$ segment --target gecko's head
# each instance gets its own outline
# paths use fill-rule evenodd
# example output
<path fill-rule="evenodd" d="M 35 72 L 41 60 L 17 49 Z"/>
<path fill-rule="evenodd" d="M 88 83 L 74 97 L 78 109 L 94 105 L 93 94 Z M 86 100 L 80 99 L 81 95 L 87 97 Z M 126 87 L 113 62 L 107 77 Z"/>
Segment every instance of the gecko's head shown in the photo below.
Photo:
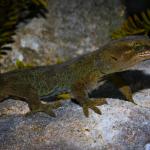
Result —
<path fill-rule="evenodd" d="M 142 36 L 130 36 L 117 40 L 113 41 L 110 45 L 110 49 L 107 51 L 106 49 L 105 57 L 106 55 L 108 62 L 109 60 L 112 65 L 112 67 L 116 68 L 117 66 L 117 69 L 123 70 L 132 66 L 141 61 L 145 60 L 150 59 L 150 40 L 148 37 Z"/>

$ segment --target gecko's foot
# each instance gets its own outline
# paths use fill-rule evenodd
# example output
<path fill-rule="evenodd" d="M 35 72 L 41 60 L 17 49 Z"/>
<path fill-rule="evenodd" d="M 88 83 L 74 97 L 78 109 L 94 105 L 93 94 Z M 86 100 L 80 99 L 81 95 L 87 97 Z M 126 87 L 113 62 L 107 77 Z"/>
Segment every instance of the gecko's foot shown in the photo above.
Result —
<path fill-rule="evenodd" d="M 122 94 L 123 94 L 126 99 L 126 101 L 128 101 L 134 103 L 136 105 L 137 105 L 134 101 L 132 97 L 132 91 L 130 87 L 126 85 L 127 86 L 123 86 L 123 87 L 119 89 Z"/>
<path fill-rule="evenodd" d="M 38 106 L 40 107 L 32 107 L 31 111 L 25 115 L 28 116 L 34 114 L 38 112 L 43 112 L 53 117 L 56 117 L 55 112 L 54 114 L 53 109 L 56 109 L 60 107 L 61 105 L 61 103 L 59 102 L 55 102 L 51 104 L 44 104 L 42 103 Z"/>
<path fill-rule="evenodd" d="M 89 117 L 89 109 L 88 111 L 89 108 L 93 110 L 95 113 L 100 114 L 101 114 L 101 112 L 98 107 L 95 106 L 97 106 L 104 105 L 102 104 L 107 104 L 107 101 L 106 100 L 101 98 L 102 99 L 99 99 L 87 101 L 82 104 L 81 104 L 83 108 L 84 115 L 87 117 Z"/>
<path fill-rule="evenodd" d="M 47 104 L 47 105 L 45 109 L 47 108 L 48 109 L 44 111 L 44 112 L 53 117 L 56 117 L 55 113 L 52 111 L 52 109 L 56 109 L 62 106 L 61 103 L 62 102 L 54 102 L 51 104 Z"/>
<path fill-rule="evenodd" d="M 136 105 L 138 105 L 133 101 L 135 100 L 131 97 L 133 96 L 126 96 L 126 101 L 128 101 Z"/>

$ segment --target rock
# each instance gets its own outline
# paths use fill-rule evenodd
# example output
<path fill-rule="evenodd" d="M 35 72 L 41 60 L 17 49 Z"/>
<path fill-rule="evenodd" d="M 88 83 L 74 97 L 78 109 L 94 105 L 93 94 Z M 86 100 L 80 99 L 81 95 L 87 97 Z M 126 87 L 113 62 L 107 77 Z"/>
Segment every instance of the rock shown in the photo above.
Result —
<path fill-rule="evenodd" d="M 150 148 L 150 143 L 149 143 L 145 145 L 145 150 L 149 150 Z"/>

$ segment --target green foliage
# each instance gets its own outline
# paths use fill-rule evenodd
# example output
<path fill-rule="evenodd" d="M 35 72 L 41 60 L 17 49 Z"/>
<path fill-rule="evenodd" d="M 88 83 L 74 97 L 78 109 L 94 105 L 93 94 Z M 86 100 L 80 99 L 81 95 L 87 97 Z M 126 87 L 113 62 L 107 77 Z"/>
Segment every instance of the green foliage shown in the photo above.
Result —
<path fill-rule="evenodd" d="M 47 2 L 49 2 L 46 0 L 0 0 L 0 55 L 7 54 L 7 51 L 12 49 L 11 48 L 10 46 L 4 46 L 13 42 L 13 38 L 12 37 L 15 33 L 17 26 L 20 22 L 24 22 L 28 19 L 35 17 L 39 15 L 45 16 L 45 12 L 48 10 L 46 8 L 48 4 Z"/>
<path fill-rule="evenodd" d="M 112 38 L 115 39 L 131 35 L 139 35 L 143 34 L 148 35 L 148 34 L 150 31 L 150 10 L 145 11 L 147 12 L 142 12 L 142 13 L 138 15 L 136 14 L 132 16 L 129 16 L 125 22 L 123 23 L 121 27 L 112 33 Z"/>
<path fill-rule="evenodd" d="M 22 61 L 18 60 L 16 62 L 16 68 L 19 69 L 27 68 L 31 68 L 34 67 L 30 64 L 24 64 Z"/>

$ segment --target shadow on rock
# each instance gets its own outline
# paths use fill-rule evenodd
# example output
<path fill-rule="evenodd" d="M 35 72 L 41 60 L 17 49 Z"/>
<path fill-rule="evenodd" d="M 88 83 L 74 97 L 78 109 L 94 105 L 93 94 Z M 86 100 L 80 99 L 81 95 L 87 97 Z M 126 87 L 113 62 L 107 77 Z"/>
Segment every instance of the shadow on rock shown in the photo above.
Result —
<path fill-rule="evenodd" d="M 120 76 L 124 81 L 124 82 L 121 86 L 129 85 L 133 93 L 137 92 L 141 90 L 150 88 L 150 76 L 149 74 L 145 74 L 143 71 L 137 70 L 128 70 L 130 71 L 125 71 L 117 73 L 115 73 L 115 74 Z M 125 99 L 125 98 L 117 88 L 110 80 L 110 78 L 108 75 L 106 78 L 106 82 L 97 89 L 93 91 L 90 95 L 90 97 L 94 97 L 95 98 L 99 97 L 110 98 L 114 98 Z"/>

